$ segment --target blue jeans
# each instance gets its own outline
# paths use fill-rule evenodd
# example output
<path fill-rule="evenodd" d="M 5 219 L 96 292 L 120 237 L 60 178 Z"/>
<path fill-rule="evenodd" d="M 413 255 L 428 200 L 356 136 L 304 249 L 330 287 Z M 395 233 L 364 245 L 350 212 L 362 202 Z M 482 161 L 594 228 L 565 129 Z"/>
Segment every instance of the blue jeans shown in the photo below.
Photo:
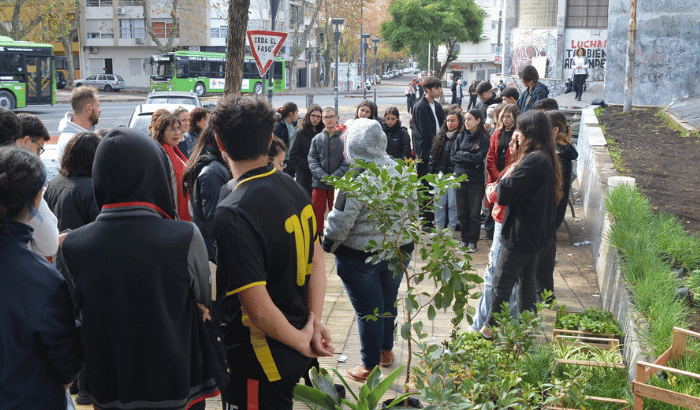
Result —
<path fill-rule="evenodd" d="M 472 328 L 478 332 L 485 323 L 487 318 L 488 313 L 491 306 L 492 296 L 492 281 L 501 251 L 502 247 L 500 240 L 502 228 L 502 223 L 495 222 L 494 229 L 494 233 L 492 245 L 489 254 L 489 261 L 484 274 L 484 289 L 481 297 L 479 300 L 473 320 Z M 517 318 L 517 293 L 518 287 L 517 282 L 513 287 L 509 302 L 510 314 L 513 318 Z"/>
<path fill-rule="evenodd" d="M 394 325 L 397 312 L 396 301 L 399 287 L 403 277 L 402 273 L 395 275 L 388 267 L 388 262 L 383 262 L 375 265 L 352 259 L 335 257 L 337 272 L 342 281 L 356 314 L 361 345 L 361 355 L 364 367 L 371 369 L 380 363 L 382 350 L 392 351 L 394 340 Z M 373 315 L 376 309 L 379 317 L 375 320 L 366 317 Z M 386 312 L 389 317 L 381 317 Z"/>
<path fill-rule="evenodd" d="M 436 202 L 435 207 L 435 221 L 437 225 L 446 226 L 453 228 L 456 228 L 458 220 L 457 219 L 457 210 L 455 189 L 451 188 L 444 193 Z M 447 224 L 446 221 L 446 212 L 447 214 Z M 447 207 L 447 213 L 445 210 Z"/>

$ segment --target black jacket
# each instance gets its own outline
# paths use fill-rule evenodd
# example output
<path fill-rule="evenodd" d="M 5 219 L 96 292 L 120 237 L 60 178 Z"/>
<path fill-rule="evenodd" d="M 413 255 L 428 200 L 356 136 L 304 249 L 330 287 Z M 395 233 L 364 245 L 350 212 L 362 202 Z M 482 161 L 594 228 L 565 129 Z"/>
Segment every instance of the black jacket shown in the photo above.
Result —
<path fill-rule="evenodd" d="M 516 103 L 522 114 L 530 110 L 532 106 L 538 101 L 542 99 L 548 98 L 549 90 L 544 84 L 537 82 L 533 88 L 531 92 L 529 88 L 527 88 L 521 93 L 517 102 Z"/>
<path fill-rule="evenodd" d="M 430 156 L 430 152 L 434 136 L 437 134 L 437 129 L 442 126 L 445 119 L 445 114 L 439 102 L 434 100 L 435 110 L 435 116 L 429 103 L 426 98 L 421 98 L 416 104 L 412 113 L 413 125 L 413 142 L 414 152 L 417 159 L 421 159 L 424 163 L 428 164 Z M 436 116 L 438 121 L 437 127 L 435 121 Z"/>
<path fill-rule="evenodd" d="M 554 229 L 558 229 L 564 219 L 569 196 L 572 179 L 573 169 L 572 161 L 578 158 L 578 153 L 574 146 L 571 144 L 564 146 L 557 143 L 556 148 L 562 171 L 562 185 L 563 195 L 561 200 L 557 206 Z"/>
<path fill-rule="evenodd" d="M 454 173 L 454 168 L 455 166 L 451 159 L 451 151 L 453 146 L 456 139 L 460 134 L 459 134 L 450 139 L 446 139 L 442 150 L 438 158 L 436 158 L 431 154 L 429 166 L 429 172 L 437 174 L 437 173 L 442 172 L 443 174 L 447 174 Z"/>
<path fill-rule="evenodd" d="M 273 130 L 273 134 L 283 140 L 286 146 L 289 147 L 290 143 L 290 137 L 286 123 L 285 119 L 281 119 L 275 123 Z"/>
<path fill-rule="evenodd" d="M 484 123 L 487 118 L 488 107 L 492 105 L 496 105 L 503 102 L 502 97 L 496 95 L 496 93 L 492 91 L 492 97 L 485 102 L 479 100 L 476 106 L 476 109 L 480 110 L 482 115 Z"/>
<path fill-rule="evenodd" d="M 208 253 L 209 260 L 215 262 L 214 233 L 214 214 L 219 201 L 219 197 L 221 189 L 232 177 L 227 167 L 216 158 L 213 147 L 205 146 L 203 155 L 200 156 L 194 170 L 195 179 L 194 183 L 194 187 L 190 188 L 189 205 L 189 211 L 192 218 L 192 222 L 198 227 L 204 239 Z"/>
<path fill-rule="evenodd" d="M 479 134 L 471 134 L 467 129 L 464 132 L 454 137 L 455 141 L 452 146 L 451 155 L 451 161 L 455 164 L 454 173 L 457 176 L 465 174 L 468 176 L 467 184 L 485 184 L 484 167 L 485 160 L 489 147 L 489 139 L 485 133 Z"/>
<path fill-rule="evenodd" d="M 85 350 L 86 389 L 93 399 L 96 408 L 127 409 L 142 401 L 140 409 L 183 410 L 193 403 L 217 394 L 218 390 L 205 347 L 204 324 L 197 302 L 211 306 L 210 274 L 204 242 L 196 226 L 189 222 L 173 220 L 177 212 L 174 200 L 168 156 L 157 142 L 136 129 L 118 128 L 105 135 L 98 147 L 93 168 L 94 198 L 102 210 L 96 221 L 68 234 L 61 248 L 64 264 L 74 284 L 74 301 L 80 309 L 83 326 L 81 335 Z"/>
<path fill-rule="evenodd" d="M 2 274 L 2 284 L 0 288 L 0 311 L 2 315 L 0 322 L 0 387 L 0 409 L 66 409 L 66 395 L 62 385 L 74 381 L 83 363 L 83 350 L 80 338 L 80 324 L 74 320 L 73 305 L 66 282 L 48 261 L 31 251 L 27 245 L 32 236 L 33 230 L 30 226 L 16 222 L 9 222 L 0 234 L 0 270 Z"/>
<path fill-rule="evenodd" d="M 381 120 L 382 128 L 387 138 L 387 146 L 386 151 L 388 155 L 395 159 L 402 159 L 411 157 L 411 149 L 410 138 L 407 129 L 401 125 L 401 121 L 397 121 L 393 127 L 388 127 L 384 121 Z"/>
<path fill-rule="evenodd" d="M 87 176 L 79 177 L 73 176 L 67 177 L 61 174 L 59 174 L 52 179 L 47 188 L 44 197 L 49 207 L 58 220 L 58 226 L 59 232 L 69 229 L 73 230 L 94 221 L 99 213 L 93 194 L 92 178 Z"/>
<path fill-rule="evenodd" d="M 314 136 L 323 131 L 323 123 L 320 121 L 314 133 L 309 133 L 304 130 L 303 127 L 296 130 L 293 140 L 292 146 L 289 152 L 289 158 L 291 163 L 295 166 L 296 170 L 295 180 L 311 195 L 312 190 L 312 174 L 309 167 L 308 156 L 310 149 L 312 140 Z"/>
<path fill-rule="evenodd" d="M 501 243 L 506 247 L 518 253 L 531 252 L 540 252 L 551 239 L 555 231 L 554 226 L 556 207 L 554 196 L 554 185 L 553 166 L 542 150 L 525 155 L 510 176 L 501 179 L 497 187 L 497 200 L 500 205 L 507 206 L 504 217 L 501 238 Z"/>

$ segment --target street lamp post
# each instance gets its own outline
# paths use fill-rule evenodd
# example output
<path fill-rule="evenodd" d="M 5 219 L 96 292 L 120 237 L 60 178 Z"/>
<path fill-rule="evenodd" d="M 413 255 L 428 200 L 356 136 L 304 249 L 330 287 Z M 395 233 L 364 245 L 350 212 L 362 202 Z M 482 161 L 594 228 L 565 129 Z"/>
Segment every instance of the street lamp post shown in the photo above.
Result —
<path fill-rule="evenodd" d="M 374 54 L 374 75 L 377 75 L 377 54 L 378 42 L 381 40 L 378 38 L 372 38 Z M 377 84 L 375 80 L 374 87 L 374 103 L 376 107 L 377 93 Z"/>
<path fill-rule="evenodd" d="M 370 37 L 370 33 L 362 33 L 361 36 L 361 46 L 362 54 L 361 58 L 362 58 L 361 64 L 362 68 L 362 77 L 363 99 L 366 99 L 366 57 L 368 46 L 367 42 Z"/>
<path fill-rule="evenodd" d="M 344 19 L 340 18 L 331 19 L 331 23 L 335 26 L 334 36 L 336 47 L 335 77 L 334 87 L 335 95 L 335 112 L 338 116 L 338 85 L 339 87 L 338 79 L 339 57 L 339 43 L 342 27 L 344 23 Z"/>

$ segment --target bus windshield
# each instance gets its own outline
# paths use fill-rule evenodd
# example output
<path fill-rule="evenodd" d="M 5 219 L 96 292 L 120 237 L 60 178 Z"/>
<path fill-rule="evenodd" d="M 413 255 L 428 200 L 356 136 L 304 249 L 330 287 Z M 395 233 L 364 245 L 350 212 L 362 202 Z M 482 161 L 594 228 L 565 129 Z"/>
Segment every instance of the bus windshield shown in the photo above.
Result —
<path fill-rule="evenodd" d="M 155 81 L 169 81 L 173 76 L 173 62 L 171 58 L 166 56 L 153 56 L 151 62 L 151 79 Z"/>

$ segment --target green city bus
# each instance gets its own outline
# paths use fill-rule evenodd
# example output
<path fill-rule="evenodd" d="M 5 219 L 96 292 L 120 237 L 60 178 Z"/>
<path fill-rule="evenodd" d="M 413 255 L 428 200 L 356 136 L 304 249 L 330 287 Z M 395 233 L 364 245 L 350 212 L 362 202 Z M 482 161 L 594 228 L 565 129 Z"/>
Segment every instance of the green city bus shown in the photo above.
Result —
<path fill-rule="evenodd" d="M 192 91 L 201 96 L 207 92 L 215 93 L 224 91 L 226 57 L 225 53 L 182 51 L 176 51 L 152 56 L 150 61 L 152 69 L 150 80 L 151 90 L 158 91 Z M 267 85 L 264 85 L 252 56 L 244 58 L 243 77 L 241 91 L 261 95 L 267 90 Z M 269 71 L 273 76 L 273 91 L 278 92 L 285 90 L 286 78 L 285 60 L 275 59 Z"/>
<path fill-rule="evenodd" d="M 8 37 L 0 36 L 0 106 L 11 110 L 32 105 L 55 105 L 56 89 L 53 46 L 49 44 L 38 43 L 23 41 L 16 41 Z"/>

